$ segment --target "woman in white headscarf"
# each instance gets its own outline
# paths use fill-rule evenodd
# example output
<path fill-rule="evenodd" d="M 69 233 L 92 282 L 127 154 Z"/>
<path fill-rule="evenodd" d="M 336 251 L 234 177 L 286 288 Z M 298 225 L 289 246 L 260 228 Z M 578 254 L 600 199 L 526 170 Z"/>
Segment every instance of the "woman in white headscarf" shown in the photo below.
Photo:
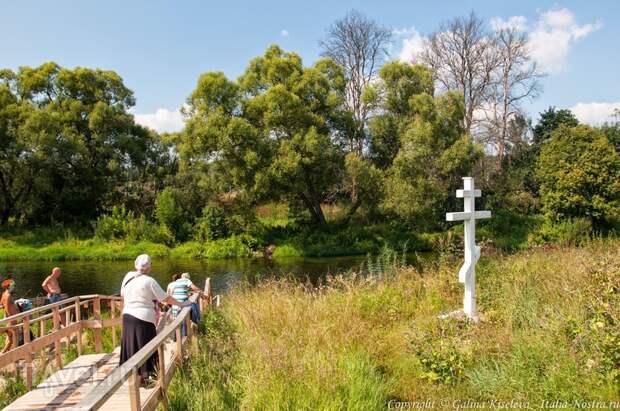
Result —
<path fill-rule="evenodd" d="M 122 282 L 120 294 L 123 298 L 122 333 L 120 365 L 127 361 L 156 336 L 156 305 L 161 302 L 182 307 L 189 306 L 189 302 L 181 302 L 168 295 L 150 275 L 151 267 L 151 260 L 148 255 L 142 254 L 135 259 L 135 271 L 128 272 Z M 139 370 L 143 385 L 155 373 L 157 366 L 157 355 L 153 354 Z"/>

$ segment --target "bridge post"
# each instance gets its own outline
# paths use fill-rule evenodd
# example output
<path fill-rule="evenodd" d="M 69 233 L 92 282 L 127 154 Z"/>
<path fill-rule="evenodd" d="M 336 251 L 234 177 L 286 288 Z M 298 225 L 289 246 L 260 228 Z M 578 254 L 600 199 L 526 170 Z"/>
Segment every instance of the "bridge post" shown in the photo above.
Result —
<path fill-rule="evenodd" d="M 103 351 L 102 344 L 102 328 L 101 305 L 101 298 L 98 294 L 94 299 L 93 306 L 94 317 L 98 324 L 98 328 L 94 328 L 93 331 L 95 339 L 95 349 L 96 353 L 100 353 Z"/>
<path fill-rule="evenodd" d="M 26 386 L 28 390 L 32 389 L 33 381 L 33 366 L 32 362 L 33 358 L 33 354 L 29 348 L 25 359 L 26 377 Z M 27 346 L 30 342 L 30 320 L 29 316 L 23 317 L 23 336 L 24 346 Z"/>
<path fill-rule="evenodd" d="M 187 337 L 187 341 L 189 342 L 191 341 L 192 333 L 193 335 L 191 324 L 192 326 L 191 317 L 191 312 L 192 311 L 188 312 L 184 320 L 186 331 Z"/>
<path fill-rule="evenodd" d="M 140 393 L 139 388 L 140 390 L 140 384 L 138 372 L 138 368 L 134 368 L 129 378 L 129 388 L 130 406 L 132 411 L 141 411 Z"/>
<path fill-rule="evenodd" d="M 112 335 L 112 343 L 113 347 L 116 347 L 117 340 L 116 329 L 117 326 L 114 323 L 111 327 Z M 115 303 L 113 299 L 109 299 L 110 305 L 110 315 L 112 320 L 116 319 L 115 307 Z"/>
<path fill-rule="evenodd" d="M 40 324 L 39 335 L 41 337 L 45 336 L 46 332 L 46 320 L 40 320 Z"/>
<path fill-rule="evenodd" d="M 55 338 L 54 342 L 55 360 L 57 369 L 62 367 L 61 346 L 61 342 L 59 338 Z M 53 306 L 53 322 L 54 332 L 60 331 L 60 315 L 58 306 Z"/>
<path fill-rule="evenodd" d="M 76 333 L 76 340 L 78 355 L 82 355 L 82 326 L 80 325 L 77 330 Z M 79 296 L 78 296 L 75 302 L 75 307 L 76 313 L 75 318 L 77 323 L 81 323 L 81 309 L 80 300 Z"/>
<path fill-rule="evenodd" d="M 175 330 L 176 339 L 176 343 L 177 359 L 178 363 L 181 364 L 183 359 L 183 346 L 182 341 L 181 324 L 179 324 Z"/>
<path fill-rule="evenodd" d="M 70 308 L 65 311 L 65 326 L 67 326 L 70 324 L 71 320 L 71 310 Z M 67 339 L 67 345 L 69 345 L 70 341 L 70 336 L 68 336 Z"/>
<path fill-rule="evenodd" d="M 204 292 L 207 298 L 209 305 L 211 304 L 211 299 L 212 295 L 210 278 L 207 278 L 205 281 L 205 285 Z"/>
<path fill-rule="evenodd" d="M 16 325 L 14 326 L 10 326 L 12 331 L 12 349 L 14 349 L 18 347 L 18 326 Z"/>
<path fill-rule="evenodd" d="M 163 344 L 158 346 L 159 371 L 158 376 L 159 384 L 161 392 L 161 399 L 165 410 L 168 410 L 168 402 L 167 391 L 166 376 L 165 353 Z"/>

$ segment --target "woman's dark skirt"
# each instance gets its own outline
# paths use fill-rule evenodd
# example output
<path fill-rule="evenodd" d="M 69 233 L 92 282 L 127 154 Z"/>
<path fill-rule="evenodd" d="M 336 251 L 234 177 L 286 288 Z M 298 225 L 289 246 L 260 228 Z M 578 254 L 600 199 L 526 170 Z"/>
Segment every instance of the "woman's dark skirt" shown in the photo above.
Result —
<path fill-rule="evenodd" d="M 122 333 L 120 365 L 127 361 L 156 336 L 156 328 L 153 323 L 141 320 L 128 314 L 123 314 L 122 319 Z M 145 380 L 150 376 L 154 376 L 157 368 L 158 360 L 156 351 L 140 368 L 139 375 Z"/>

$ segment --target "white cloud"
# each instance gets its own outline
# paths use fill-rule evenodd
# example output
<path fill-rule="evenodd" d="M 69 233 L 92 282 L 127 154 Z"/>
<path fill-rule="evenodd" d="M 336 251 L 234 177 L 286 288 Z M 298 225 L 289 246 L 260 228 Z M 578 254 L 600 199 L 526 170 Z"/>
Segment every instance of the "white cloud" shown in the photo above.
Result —
<path fill-rule="evenodd" d="M 288 37 L 289 35 L 289 31 L 285 29 L 283 29 L 282 31 L 281 29 L 280 35 L 283 37 Z"/>
<path fill-rule="evenodd" d="M 573 112 L 580 122 L 595 125 L 599 125 L 607 121 L 613 120 L 612 117 L 615 109 L 620 109 L 620 101 L 611 103 L 603 102 L 595 102 L 585 103 L 581 102 L 577 104 L 569 109 Z"/>
<path fill-rule="evenodd" d="M 490 23 L 493 30 L 497 31 L 505 29 L 514 29 L 518 31 L 525 31 L 527 27 L 527 21 L 526 17 L 522 16 L 512 16 L 505 20 L 499 17 L 495 17 L 491 19 Z"/>
<path fill-rule="evenodd" d="M 165 108 L 158 108 L 155 113 L 139 114 L 134 114 L 135 120 L 138 124 L 151 128 L 161 133 L 164 132 L 174 132 L 182 130 L 184 126 L 184 119 L 182 114 L 179 109 L 173 111 Z"/>
<path fill-rule="evenodd" d="M 398 29 L 393 31 L 394 36 L 398 39 L 402 40 L 402 47 L 399 53 L 399 60 L 403 62 L 411 62 L 415 60 L 417 55 L 422 51 L 424 44 L 424 37 L 413 27 L 408 28 Z"/>
<path fill-rule="evenodd" d="M 490 20 L 491 28 L 496 31 L 502 29 L 513 28 L 519 31 L 528 33 L 531 56 L 542 71 L 549 73 L 557 72 L 563 70 L 566 65 L 566 60 L 570 50 L 577 40 L 581 39 L 602 27 L 601 22 L 578 25 L 574 12 L 565 8 L 540 11 L 537 21 L 528 24 L 527 17 L 520 15 L 506 18 L 495 17 Z M 423 48 L 425 39 L 415 28 L 415 27 L 394 30 L 393 33 L 396 39 L 403 43 L 398 56 L 401 61 L 412 62 Z"/>
<path fill-rule="evenodd" d="M 575 14 L 565 8 L 543 11 L 539 12 L 538 20 L 529 26 L 525 16 L 513 16 L 505 20 L 500 17 L 495 17 L 490 20 L 491 28 L 495 31 L 512 27 L 521 32 L 528 32 L 531 57 L 544 72 L 551 73 L 563 70 L 566 65 L 566 60 L 571 48 L 576 41 L 601 28 L 601 22 L 578 25 Z"/>
<path fill-rule="evenodd" d="M 601 22 L 582 25 L 577 25 L 574 13 L 567 9 L 558 9 L 541 12 L 538 21 L 531 31 L 529 37 L 532 57 L 539 65 L 543 71 L 550 72 L 555 72 L 563 70 L 566 64 L 566 59 L 571 47 L 574 45 L 575 41 L 603 27 Z"/>

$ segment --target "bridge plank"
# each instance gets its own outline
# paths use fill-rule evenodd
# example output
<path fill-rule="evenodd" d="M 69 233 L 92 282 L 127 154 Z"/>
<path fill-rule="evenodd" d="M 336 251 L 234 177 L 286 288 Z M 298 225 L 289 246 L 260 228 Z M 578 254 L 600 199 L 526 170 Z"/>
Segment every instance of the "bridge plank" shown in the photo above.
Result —
<path fill-rule="evenodd" d="M 162 398 L 175 370 L 179 366 L 185 350 L 192 337 L 192 329 L 190 325 L 190 307 L 185 307 L 177 318 L 171 319 L 158 336 L 144 347 L 121 367 L 118 366 L 120 355 L 120 346 L 113 352 L 82 355 L 53 374 L 35 388 L 16 400 L 5 409 L 10 411 L 23 410 L 55 410 L 84 409 L 127 410 L 130 403 L 131 392 L 142 404 L 142 411 L 155 410 Z M 120 318 L 102 319 L 96 303 L 94 308 L 95 320 L 81 319 L 80 314 L 82 299 L 75 297 L 71 309 L 76 309 L 76 322 L 60 328 L 60 310 L 59 305 L 51 304 L 47 307 L 53 310 L 50 314 L 55 326 L 48 334 L 44 328 L 41 337 L 0 356 L 0 362 L 17 361 L 37 348 L 46 346 L 53 342 L 57 345 L 57 341 L 63 336 L 81 332 L 85 328 L 95 328 L 95 333 L 106 327 L 120 326 Z M 153 352 L 161 358 L 165 367 L 164 374 L 159 376 L 157 386 L 147 389 L 139 387 L 139 392 L 131 391 L 127 377 L 127 370 L 132 371 L 146 360 Z M 188 332 L 186 337 L 180 337 L 180 326 L 182 322 L 186 324 Z M 22 326 L 29 329 L 31 317 L 24 317 Z M 201 295 L 195 294 L 190 297 L 190 301 L 195 302 Z M 101 296 L 93 295 L 80 298 L 93 298 L 101 300 Z M 176 343 L 171 340 L 175 334 L 179 337 Z M 101 344 L 96 344 L 96 352 L 101 349 Z M 35 319 L 41 322 L 44 316 Z M 56 349 L 57 355 L 61 351 Z"/>
<path fill-rule="evenodd" d="M 12 411 L 39 410 L 68 410 L 75 406 L 84 398 L 101 382 L 118 367 L 118 362 L 120 358 L 120 351 L 118 346 L 113 353 L 90 354 L 81 356 L 54 373 L 43 382 L 8 406 L 5 410 Z M 130 393 L 127 381 L 105 402 L 104 410 L 127 410 L 130 399 Z M 174 365 L 173 358 L 176 348 L 176 344 L 170 340 L 164 345 L 164 354 L 167 371 L 171 374 L 171 369 Z M 152 406 L 157 404 L 158 394 L 154 388 L 146 389 L 140 387 L 140 395 L 144 403 Z"/>

